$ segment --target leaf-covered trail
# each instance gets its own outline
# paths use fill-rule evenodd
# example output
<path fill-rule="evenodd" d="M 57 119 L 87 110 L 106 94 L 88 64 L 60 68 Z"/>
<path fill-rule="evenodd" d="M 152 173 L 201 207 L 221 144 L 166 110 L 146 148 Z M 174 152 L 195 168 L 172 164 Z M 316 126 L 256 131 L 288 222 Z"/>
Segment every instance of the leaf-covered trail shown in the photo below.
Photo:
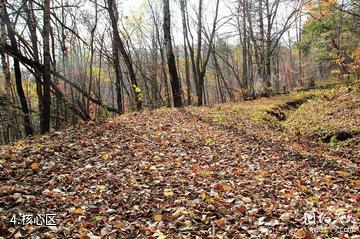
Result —
<path fill-rule="evenodd" d="M 275 238 L 280 235 L 289 238 L 312 238 L 303 222 L 304 213 L 310 211 L 324 213 L 333 220 L 340 211 L 352 214 L 352 223 L 357 223 L 359 216 L 359 183 L 357 165 L 341 164 L 318 157 L 310 157 L 294 151 L 278 140 L 273 140 L 265 127 L 260 129 L 248 122 L 240 122 L 231 126 L 214 122 L 209 117 L 211 108 L 187 108 L 182 110 L 168 109 L 125 115 L 101 126 L 87 125 L 76 131 L 62 132 L 3 148 L 0 155 L 1 178 L 0 195 L 1 231 L 11 236 L 38 235 L 42 237 L 57 238 L 96 238 L 107 235 L 111 238 L 217 238 Z M 10 217 L 17 213 L 31 213 L 35 214 L 56 213 L 58 226 L 45 227 L 29 226 L 25 227 L 15 226 L 9 227 Z M 343 233 L 334 229 L 329 231 L 329 235 L 334 236 Z M 34 162 L 39 162 L 39 169 L 34 168 Z M 340 221 L 333 226 L 343 227 Z M 349 235 L 356 235 L 360 232 L 355 232 Z"/>

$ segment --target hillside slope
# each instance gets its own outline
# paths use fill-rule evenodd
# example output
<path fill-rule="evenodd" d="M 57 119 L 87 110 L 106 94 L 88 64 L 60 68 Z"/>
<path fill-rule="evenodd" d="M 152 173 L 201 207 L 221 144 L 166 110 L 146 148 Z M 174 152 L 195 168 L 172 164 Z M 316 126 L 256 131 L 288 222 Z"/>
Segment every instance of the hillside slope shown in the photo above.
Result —
<path fill-rule="evenodd" d="M 281 109 L 286 119 L 280 120 L 271 113 L 286 103 L 306 98 L 323 102 L 324 92 L 308 92 L 294 95 L 281 96 L 236 104 L 229 104 L 205 108 L 164 109 L 148 112 L 127 114 L 100 125 L 90 124 L 65 132 L 58 132 L 34 139 L 28 139 L 0 149 L 0 236 L 11 238 L 19 238 L 29 236 L 44 238 L 99 238 L 105 236 L 109 238 L 274 238 L 281 235 L 290 238 L 311 238 L 315 235 L 334 237 L 359 235 L 358 225 L 359 213 L 359 164 L 345 155 L 333 155 L 320 147 L 313 149 L 302 143 L 307 133 L 301 132 L 304 137 L 296 143 L 290 131 L 300 124 L 295 112 L 307 112 L 307 107 L 312 109 L 313 102 L 304 100 L 301 107 Z M 22 225 L 21 216 L 27 213 L 37 215 L 55 213 L 56 226 Z M 333 224 L 306 225 L 304 215 L 311 211 L 329 218 Z M 337 220 L 340 215 L 352 215 L 351 220 L 345 222 Z M 311 232 L 317 226 L 327 227 L 328 231 L 317 233 Z M 15 226 L 10 222 L 15 214 L 19 220 Z M 310 114 L 304 119 L 309 125 L 313 124 Z M 350 228 L 354 231 L 344 233 L 342 228 Z M 354 127 L 359 127 L 354 119 Z M 348 115 L 343 120 L 353 117 Z"/>

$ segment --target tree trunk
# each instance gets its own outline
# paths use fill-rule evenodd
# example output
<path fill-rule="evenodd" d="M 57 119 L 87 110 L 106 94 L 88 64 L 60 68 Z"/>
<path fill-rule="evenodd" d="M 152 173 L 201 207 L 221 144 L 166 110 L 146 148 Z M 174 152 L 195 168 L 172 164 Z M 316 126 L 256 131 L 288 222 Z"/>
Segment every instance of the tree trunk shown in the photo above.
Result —
<path fill-rule="evenodd" d="M 118 43 L 115 36 L 115 34 L 113 31 L 112 38 L 113 58 L 113 64 L 115 75 L 115 85 L 116 97 L 116 101 L 117 105 L 118 113 L 121 114 L 125 111 L 124 110 L 122 106 L 122 96 L 121 83 L 123 79 L 122 80 L 122 76 L 123 78 L 120 66 L 119 54 L 119 50 Z"/>
<path fill-rule="evenodd" d="M 213 58 L 213 59 L 216 71 L 220 81 L 220 78 L 223 82 L 228 94 L 231 101 L 235 101 L 235 97 L 227 83 L 222 72 L 219 64 L 215 53 L 215 49 L 214 48 L 212 52 Z M 221 103 L 226 103 L 224 102 L 223 102 Z"/>
<path fill-rule="evenodd" d="M 17 93 L 19 98 L 22 111 L 25 131 L 25 136 L 29 136 L 33 135 L 33 129 L 31 124 L 29 108 L 28 107 L 27 101 L 22 84 L 22 80 L 21 73 L 20 64 L 19 60 L 15 57 L 13 59 L 14 63 L 15 79 Z M 10 22 L 9 16 L 6 9 L 5 0 L 0 0 L 0 6 L 2 14 L 3 19 L 2 19 L 5 24 L 7 28 L 8 36 L 10 40 L 10 43 L 12 48 L 15 53 L 18 53 L 19 51 L 18 45 L 15 37 L 15 33 Z"/>
<path fill-rule="evenodd" d="M 39 58 L 38 39 L 36 31 L 37 29 L 36 22 L 36 20 L 33 7 L 33 2 L 34 1 L 30 0 L 29 1 L 24 3 L 24 8 L 27 13 L 27 22 L 29 29 L 34 58 L 35 61 L 39 62 Z M 36 84 L 36 90 L 38 98 L 38 109 L 40 113 L 40 122 L 44 121 L 42 119 L 43 115 L 42 113 L 43 109 L 43 105 L 42 103 L 43 99 L 42 78 L 42 74 L 39 70 L 34 68 L 34 76 Z"/>
<path fill-rule="evenodd" d="M 9 101 L 10 102 L 5 102 L 6 116 L 4 127 L 4 142 L 5 144 L 10 142 L 13 141 L 13 131 L 14 127 L 12 118 L 14 117 L 13 111 L 10 105 L 11 103 L 11 75 L 8 63 L 5 52 L 2 48 L 1 53 L 2 70 L 4 75 L 5 81 L 5 96 L 7 101 Z M 4 22 L 0 19 L 0 30 L 1 38 L 0 40 L 2 45 L 6 45 L 6 37 L 5 26 Z M 1 10 L 0 14 L 3 14 L 3 6 L 1 6 Z"/>
<path fill-rule="evenodd" d="M 117 45 L 127 67 L 135 98 L 136 108 L 137 110 L 141 110 L 142 106 L 141 91 L 138 85 L 136 77 L 131 58 L 130 59 L 130 54 L 127 53 L 125 49 L 124 44 L 120 36 L 120 32 L 119 32 L 117 24 L 118 22 L 118 18 L 116 12 L 116 2 L 113 0 L 107 0 L 108 6 L 108 10 L 113 30 L 114 39 L 116 40 Z"/>
<path fill-rule="evenodd" d="M 185 76 L 187 87 L 187 104 L 190 105 L 191 105 L 191 88 L 190 75 L 189 56 L 186 40 L 188 38 L 188 34 L 186 22 L 186 8 L 187 0 L 180 0 L 180 4 L 182 17 L 183 35 L 184 52 L 185 64 Z"/>
<path fill-rule="evenodd" d="M 243 78 L 244 86 L 247 90 L 248 88 L 248 80 L 249 82 L 248 76 L 249 78 L 248 69 L 248 60 L 249 62 L 248 45 L 247 27 L 246 16 L 246 8 L 247 4 L 246 3 L 241 7 L 243 7 L 242 12 L 243 16 L 242 17 L 242 22 L 243 32 L 242 30 L 243 36 L 242 43 L 243 61 Z M 245 98 L 247 97 L 246 95 Z"/>
<path fill-rule="evenodd" d="M 159 66 L 158 57 L 158 46 L 156 36 L 156 29 L 154 29 L 154 35 L 152 38 L 152 47 L 151 51 L 152 59 L 152 63 L 151 82 L 150 80 L 151 88 L 151 94 L 153 99 L 154 105 L 151 107 L 155 108 L 159 107 L 161 103 L 161 95 L 159 91 L 158 83 L 157 79 L 158 79 Z"/>
<path fill-rule="evenodd" d="M 51 64 L 50 41 L 50 34 L 51 30 L 50 19 L 50 0 L 44 0 L 44 7 L 43 14 L 44 18 L 43 49 L 44 60 L 43 79 L 43 102 L 42 121 L 40 127 L 41 133 L 43 134 L 50 131 L 50 125 L 51 103 L 51 90 L 50 92 L 51 84 Z"/>
<path fill-rule="evenodd" d="M 98 8 L 97 0 L 95 0 L 94 4 L 95 6 L 95 16 L 94 25 L 91 30 L 90 33 L 91 36 L 90 41 L 90 58 L 89 69 L 90 71 L 89 76 L 89 80 L 88 93 L 90 96 L 93 90 L 93 69 L 95 50 L 94 44 L 95 32 L 97 27 L 98 17 Z M 90 101 L 91 100 L 87 99 L 86 105 L 86 109 L 90 114 Z M 85 69 L 85 73 L 86 75 L 86 71 Z"/>
<path fill-rule="evenodd" d="M 168 67 L 169 71 L 173 97 L 173 102 L 175 107 L 180 107 L 182 106 L 181 85 L 180 79 L 179 79 L 177 70 L 176 65 L 175 57 L 173 52 L 171 34 L 170 27 L 171 29 L 171 20 L 170 11 L 169 0 L 163 0 L 163 6 L 164 22 L 163 26 L 165 42 L 167 54 Z"/>

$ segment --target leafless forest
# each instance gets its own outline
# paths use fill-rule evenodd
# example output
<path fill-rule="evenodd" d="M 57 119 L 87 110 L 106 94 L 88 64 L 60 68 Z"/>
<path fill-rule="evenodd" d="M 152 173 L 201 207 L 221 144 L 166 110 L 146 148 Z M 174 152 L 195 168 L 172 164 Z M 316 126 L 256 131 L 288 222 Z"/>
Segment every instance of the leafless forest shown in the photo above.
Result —
<path fill-rule="evenodd" d="M 129 1 L 101 0 L 82 1 L 73 0 L 26 0 L 22 1 L 2 0 L 0 5 L 1 17 L 1 52 L 2 72 L 0 93 L 1 143 L 7 143 L 26 136 L 57 130 L 86 121 L 100 121 L 114 115 L 126 112 L 163 107 L 180 107 L 190 105 L 200 106 L 254 99 L 287 92 L 300 87 L 313 87 L 319 82 L 331 79 L 343 80 L 356 79 L 359 75 L 359 1 L 315 0 L 263 0 L 259 1 L 243 0 L 184 0 L 142 1 L 135 10 Z"/>

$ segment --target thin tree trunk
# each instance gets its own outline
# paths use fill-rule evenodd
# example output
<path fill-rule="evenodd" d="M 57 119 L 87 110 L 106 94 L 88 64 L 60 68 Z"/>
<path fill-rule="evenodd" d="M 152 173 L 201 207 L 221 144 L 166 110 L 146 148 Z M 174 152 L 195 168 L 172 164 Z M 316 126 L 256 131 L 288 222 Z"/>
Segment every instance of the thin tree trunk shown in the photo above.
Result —
<path fill-rule="evenodd" d="M 224 83 L 224 85 L 228 93 L 229 97 L 231 101 L 235 101 L 235 99 L 234 95 L 230 89 L 230 88 L 227 83 L 222 72 L 219 64 L 215 53 L 215 48 L 212 52 L 214 63 L 215 64 L 215 68 L 219 77 L 219 79 L 221 79 Z M 224 103 L 223 101 L 222 103 Z"/>
<path fill-rule="evenodd" d="M 165 42 L 167 54 L 168 67 L 169 71 L 173 97 L 173 102 L 175 107 L 180 107 L 182 106 L 181 85 L 177 70 L 176 65 L 175 57 L 173 52 L 171 34 L 170 27 L 171 29 L 171 20 L 170 11 L 169 0 L 163 0 L 163 4 L 164 24 L 163 26 Z"/>
<path fill-rule="evenodd" d="M 202 62 L 201 59 L 201 51 L 202 45 L 201 47 L 202 35 L 202 0 L 199 0 L 199 6 L 198 29 L 198 48 L 196 64 L 196 72 L 197 76 L 196 89 L 198 100 L 197 105 L 202 107 L 203 103 L 204 83 L 207 66 L 209 61 L 212 50 L 213 42 L 215 37 L 217 21 L 218 21 L 219 4 L 219 0 L 216 1 L 216 5 L 215 16 L 213 24 L 211 33 L 209 37 L 209 42 L 207 52 Z"/>
<path fill-rule="evenodd" d="M 19 98 L 22 111 L 25 131 L 25 136 L 29 136 L 33 135 L 33 129 L 31 123 L 30 114 L 28 106 L 27 101 L 22 84 L 22 78 L 21 73 L 20 64 L 19 60 L 15 57 L 13 59 L 14 63 L 15 79 L 17 93 Z M 10 40 L 10 43 L 12 48 L 15 53 L 18 53 L 19 51 L 18 45 L 15 37 L 15 33 L 11 25 L 10 21 L 9 16 L 6 9 L 5 0 L 0 0 L 0 6 L 2 14 L 3 20 L 7 28 L 8 36 Z"/>
<path fill-rule="evenodd" d="M 161 95 L 160 94 L 157 80 L 158 76 L 158 56 L 157 45 L 157 41 L 155 36 L 153 36 L 152 41 L 152 50 L 151 48 L 152 62 L 151 81 L 150 80 L 151 88 L 151 93 L 154 103 L 153 108 L 160 106 L 161 99 Z M 156 28 L 155 31 L 156 33 Z"/>
<path fill-rule="evenodd" d="M 183 37 L 184 50 L 185 66 L 185 78 L 187 86 L 187 104 L 190 105 L 191 105 L 191 88 L 190 75 L 189 56 L 186 40 L 188 38 L 188 34 L 186 22 L 186 10 L 187 0 L 180 0 L 180 4 L 182 17 Z"/>
<path fill-rule="evenodd" d="M 5 96 L 7 101 L 9 101 L 10 102 L 5 102 L 6 116 L 4 127 L 4 143 L 6 144 L 12 141 L 13 141 L 13 131 L 14 127 L 12 118 L 14 117 L 13 111 L 10 105 L 11 99 L 11 75 L 8 63 L 5 52 L 2 48 L 1 53 L 2 70 L 4 75 L 5 81 Z M 1 18 L 0 21 L 0 30 L 1 38 L 0 40 L 2 45 L 6 45 L 6 38 L 5 25 Z M 1 10 L 0 14 L 3 14 L 3 6 L 1 6 Z"/>
<path fill-rule="evenodd" d="M 95 0 L 94 4 L 95 6 L 95 16 L 94 25 L 91 30 L 90 35 L 91 35 L 90 46 L 90 58 L 89 69 L 90 67 L 89 80 L 88 93 L 90 96 L 93 90 L 93 72 L 94 54 L 95 49 L 94 48 L 94 44 L 95 32 L 97 27 L 98 17 L 98 8 L 97 0 Z M 90 101 L 91 100 L 87 99 L 86 106 L 87 111 L 90 113 Z"/>
<path fill-rule="evenodd" d="M 28 0 L 30 1 L 24 3 L 24 8 L 26 12 L 27 10 L 27 23 L 30 31 L 30 37 L 32 45 L 34 60 L 39 62 L 39 54 L 38 43 L 38 39 L 36 31 L 37 30 L 36 25 L 36 20 L 33 7 L 33 0 Z M 40 122 L 44 121 L 42 120 L 43 114 L 42 115 L 43 107 L 43 103 L 42 105 L 43 99 L 42 78 L 42 74 L 38 69 L 34 69 L 34 76 L 36 84 L 36 90 L 38 98 L 38 109 L 40 113 Z"/>
<path fill-rule="evenodd" d="M 123 76 L 120 67 L 118 44 L 115 35 L 115 33 L 113 33 L 112 45 L 113 47 L 113 65 L 115 73 L 115 82 L 116 100 L 118 112 L 120 114 L 124 112 L 124 110 L 122 106 L 122 100 L 121 81 L 123 80 L 122 78 Z"/>
<path fill-rule="evenodd" d="M 44 84 L 43 89 L 43 103 L 42 120 L 40 128 L 42 134 L 50 131 L 50 125 L 51 103 L 51 90 L 50 92 L 51 84 L 51 64 L 50 41 L 50 34 L 51 30 L 50 19 L 50 0 L 44 0 L 44 7 L 43 11 L 44 23 L 43 52 L 44 58 L 43 81 Z"/>
<path fill-rule="evenodd" d="M 126 51 L 117 26 L 118 18 L 116 12 L 116 2 L 113 0 L 107 0 L 108 6 L 108 11 L 109 13 L 112 26 L 113 29 L 114 39 L 116 39 L 116 43 L 123 58 L 126 66 L 128 70 L 129 75 L 132 86 L 133 92 L 135 97 L 136 109 L 141 111 L 142 107 L 141 91 L 138 85 L 132 61 L 129 54 Z"/>

